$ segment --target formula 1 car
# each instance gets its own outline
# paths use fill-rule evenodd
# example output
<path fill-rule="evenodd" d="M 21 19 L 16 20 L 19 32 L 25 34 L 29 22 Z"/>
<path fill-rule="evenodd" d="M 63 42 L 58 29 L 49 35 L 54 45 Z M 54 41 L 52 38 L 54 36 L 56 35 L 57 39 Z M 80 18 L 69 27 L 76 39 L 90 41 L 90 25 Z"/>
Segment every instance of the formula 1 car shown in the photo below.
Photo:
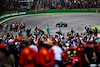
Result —
<path fill-rule="evenodd" d="M 56 24 L 56 27 L 67 27 L 67 23 L 64 21 L 61 22 Z"/>

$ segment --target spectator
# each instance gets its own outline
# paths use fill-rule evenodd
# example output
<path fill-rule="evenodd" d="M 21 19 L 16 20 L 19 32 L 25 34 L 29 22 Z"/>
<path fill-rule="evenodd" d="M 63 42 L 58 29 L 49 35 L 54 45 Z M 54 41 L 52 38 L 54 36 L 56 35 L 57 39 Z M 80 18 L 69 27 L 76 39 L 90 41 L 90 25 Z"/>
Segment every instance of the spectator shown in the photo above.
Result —
<path fill-rule="evenodd" d="M 100 38 L 100 31 L 98 34 L 97 32 L 97 37 Z"/>
<path fill-rule="evenodd" d="M 34 41 L 31 41 L 31 45 L 28 47 L 35 49 L 38 53 L 38 49 L 36 45 L 35 47 Z"/>
<path fill-rule="evenodd" d="M 63 67 L 62 56 L 62 54 L 63 52 L 61 48 L 57 46 L 55 42 L 53 44 L 54 46 L 52 48 L 54 52 L 55 56 L 54 58 L 55 62 L 55 65 L 56 63 L 59 67 Z"/>
<path fill-rule="evenodd" d="M 15 67 L 18 67 L 19 65 L 19 61 L 18 63 L 19 60 L 20 48 L 18 41 L 16 41 L 14 45 L 14 53 L 15 63 Z"/>
<path fill-rule="evenodd" d="M 60 35 L 61 34 L 62 34 L 60 27 L 58 27 L 58 31 L 56 33 Z"/>
<path fill-rule="evenodd" d="M 53 53 L 50 53 L 47 47 L 48 47 L 46 43 L 40 42 L 39 41 L 40 51 L 39 49 L 39 54 L 40 66 L 43 67 L 52 67 L 54 62 L 54 59 L 51 54 Z"/>
<path fill-rule="evenodd" d="M 8 24 L 6 22 L 4 26 L 5 28 L 5 32 L 7 32 L 8 26 Z"/>
<path fill-rule="evenodd" d="M 26 34 L 27 32 L 27 37 L 30 36 L 31 29 L 28 29 L 27 27 Z"/>
<path fill-rule="evenodd" d="M 97 62 L 97 67 L 98 67 L 98 65 L 100 61 L 100 43 L 98 46 L 97 42 L 94 42 L 94 44 L 95 52 L 97 57 L 97 61 L 96 64 Z"/>
<path fill-rule="evenodd" d="M 95 36 L 98 32 L 98 30 L 96 26 L 94 30 L 95 30 Z"/>
<path fill-rule="evenodd" d="M 84 48 L 84 50 L 82 60 L 82 67 L 90 67 L 90 63 L 91 63 L 93 59 L 92 60 L 93 56 L 96 61 L 96 55 L 94 50 L 91 45 L 91 42 L 87 42 L 87 47 Z"/>
<path fill-rule="evenodd" d="M 15 60 L 13 55 L 10 51 L 9 49 L 5 49 L 5 51 L 3 53 L 2 51 L 0 55 L 1 59 L 1 63 L 2 61 L 1 67 L 14 67 L 14 64 Z"/>
<path fill-rule="evenodd" d="M 49 25 L 46 26 L 47 34 L 51 35 L 50 34 L 49 29 Z"/>
<path fill-rule="evenodd" d="M 71 33 L 74 34 L 74 30 L 72 29 L 71 28 Z"/>
<path fill-rule="evenodd" d="M 15 31 L 15 24 L 13 22 L 12 27 L 12 31 Z"/>
<path fill-rule="evenodd" d="M 18 24 L 16 22 L 15 26 L 15 30 L 17 33 L 18 28 Z"/>
<path fill-rule="evenodd" d="M 85 25 L 84 29 L 84 33 L 87 33 L 87 27 Z"/>
<path fill-rule="evenodd" d="M 18 31 L 18 35 L 22 35 L 22 30 L 20 28 Z"/>
<path fill-rule="evenodd" d="M 38 64 L 38 57 L 37 52 L 33 49 L 29 47 L 29 43 L 26 41 L 24 41 L 23 44 L 25 44 L 25 47 L 21 50 L 19 58 L 20 67 L 36 67 L 36 64 Z"/>
<path fill-rule="evenodd" d="M 1 52 L 5 50 L 5 45 L 3 40 L 1 38 L 0 41 L 0 50 Z"/>
<path fill-rule="evenodd" d="M 92 34 L 92 28 L 89 24 L 89 33 Z"/>
<path fill-rule="evenodd" d="M 76 51 L 77 50 L 76 52 L 78 53 L 76 53 L 78 58 L 79 58 L 79 67 L 82 67 L 82 62 L 81 61 L 83 53 L 83 51 L 84 47 L 82 43 L 80 43 L 77 47 Z"/>
<path fill-rule="evenodd" d="M 3 23 L 1 23 L 0 26 L 0 31 L 3 31 Z"/>

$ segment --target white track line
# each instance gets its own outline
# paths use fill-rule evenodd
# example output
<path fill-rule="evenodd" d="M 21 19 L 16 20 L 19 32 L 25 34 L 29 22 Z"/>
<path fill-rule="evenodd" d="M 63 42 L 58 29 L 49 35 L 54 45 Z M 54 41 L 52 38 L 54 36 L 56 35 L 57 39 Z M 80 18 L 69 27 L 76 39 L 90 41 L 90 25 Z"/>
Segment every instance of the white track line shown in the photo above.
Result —
<path fill-rule="evenodd" d="M 21 16 L 17 16 L 9 18 L 1 22 L 0 23 L 0 24 L 12 19 L 22 17 L 27 16 L 31 16 L 29 15 L 23 15 Z M 32 13 L 31 15 L 33 15 Z"/>

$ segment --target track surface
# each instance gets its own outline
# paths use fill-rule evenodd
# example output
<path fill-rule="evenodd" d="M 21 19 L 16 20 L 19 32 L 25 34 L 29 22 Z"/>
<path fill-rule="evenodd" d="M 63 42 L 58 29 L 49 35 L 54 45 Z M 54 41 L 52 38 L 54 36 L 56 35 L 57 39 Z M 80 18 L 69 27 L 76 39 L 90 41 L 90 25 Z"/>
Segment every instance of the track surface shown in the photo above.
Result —
<path fill-rule="evenodd" d="M 66 21 L 68 25 L 68 27 L 62 28 L 61 29 L 62 33 L 65 34 L 69 31 L 70 31 L 72 27 L 76 32 L 78 32 L 82 33 L 84 29 L 84 26 L 90 26 L 88 25 L 95 26 L 100 25 L 100 13 L 56 13 L 50 14 L 52 13 L 48 14 L 43 14 L 31 15 L 20 17 L 13 19 L 12 19 L 8 21 L 7 22 L 9 26 L 13 23 L 17 22 L 15 21 L 19 22 L 20 21 L 25 23 L 26 25 L 26 27 L 28 27 L 32 29 L 31 33 L 32 31 L 33 33 L 33 29 L 34 30 L 36 26 L 41 29 L 45 31 L 46 34 L 46 25 L 49 25 L 50 30 L 50 34 L 53 35 L 57 34 L 55 32 L 59 29 L 56 27 L 56 23 L 60 22 L 61 21 Z M 6 32 L 1 32 L 0 30 L 0 35 L 4 35 L 5 33 Z M 14 34 L 18 34 L 13 32 L 8 31 L 8 32 Z M 22 34 L 26 36 L 26 34 L 24 33 Z"/>

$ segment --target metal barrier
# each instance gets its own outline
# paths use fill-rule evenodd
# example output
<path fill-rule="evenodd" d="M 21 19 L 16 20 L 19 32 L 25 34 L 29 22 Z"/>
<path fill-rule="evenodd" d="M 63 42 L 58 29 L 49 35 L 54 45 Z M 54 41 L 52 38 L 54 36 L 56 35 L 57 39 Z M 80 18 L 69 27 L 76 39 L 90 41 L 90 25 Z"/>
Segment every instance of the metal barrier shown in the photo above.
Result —
<path fill-rule="evenodd" d="M 26 15 L 26 12 L 17 12 L 19 13 L 15 13 L 7 14 L 0 16 L 0 20 L 5 18 L 15 16 L 22 15 Z"/>

